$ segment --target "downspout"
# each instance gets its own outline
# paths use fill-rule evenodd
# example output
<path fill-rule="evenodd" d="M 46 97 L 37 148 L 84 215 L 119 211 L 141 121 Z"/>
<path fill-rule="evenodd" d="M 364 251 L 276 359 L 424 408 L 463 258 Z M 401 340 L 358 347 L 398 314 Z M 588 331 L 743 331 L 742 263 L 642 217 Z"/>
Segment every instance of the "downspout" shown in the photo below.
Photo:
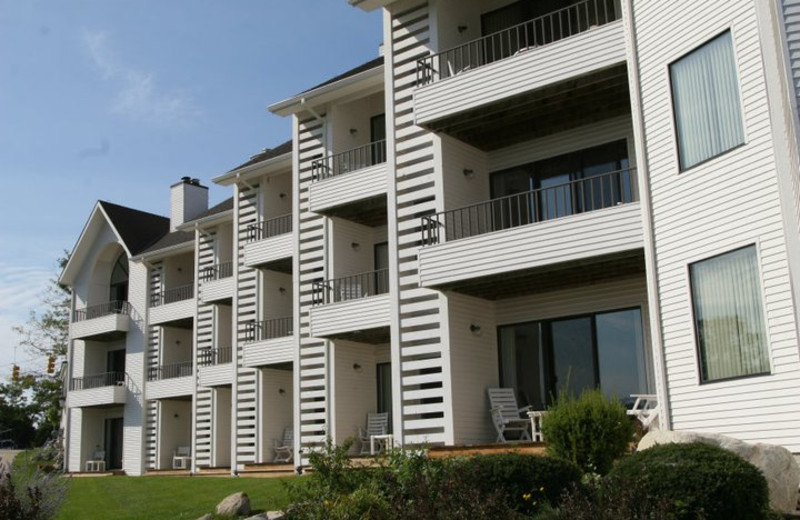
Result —
<path fill-rule="evenodd" d="M 238 462 L 238 389 L 239 357 L 239 344 L 238 340 L 239 324 L 238 318 L 239 294 L 239 231 L 238 226 L 239 212 L 239 187 L 237 183 L 234 187 L 234 199 L 232 243 L 233 251 L 233 290 L 231 335 L 232 353 L 232 374 L 231 417 L 231 476 L 238 476 L 239 467 Z"/>
<path fill-rule="evenodd" d="M 630 86 L 631 110 L 637 162 L 640 202 L 643 226 L 647 292 L 649 311 L 650 330 L 654 368 L 659 408 L 659 427 L 664 430 L 671 430 L 671 421 L 668 390 L 666 362 L 664 352 L 656 253 L 649 173 L 649 166 L 646 136 L 643 114 L 638 49 L 635 24 L 633 0 L 623 2 L 624 17 L 626 21 L 626 35 L 628 39 L 628 75 Z"/>

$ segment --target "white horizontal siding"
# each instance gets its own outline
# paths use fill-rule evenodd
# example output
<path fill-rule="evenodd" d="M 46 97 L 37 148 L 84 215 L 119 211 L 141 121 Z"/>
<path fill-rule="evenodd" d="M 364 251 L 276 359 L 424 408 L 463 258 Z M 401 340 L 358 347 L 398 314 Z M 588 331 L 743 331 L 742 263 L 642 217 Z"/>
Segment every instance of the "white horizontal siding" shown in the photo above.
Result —
<path fill-rule="evenodd" d="M 248 243 L 244 245 L 244 265 L 248 267 L 252 267 L 283 259 L 290 258 L 293 253 L 293 241 L 295 237 L 292 233 L 285 234 Z"/>
<path fill-rule="evenodd" d="M 626 61 L 626 49 L 622 21 L 616 21 L 583 33 L 539 48 L 531 49 L 517 56 L 448 78 L 420 88 L 414 92 L 414 112 L 417 124 L 421 125 L 479 107 L 612 66 Z"/>
<path fill-rule="evenodd" d="M 123 385 L 118 385 L 83 390 L 69 391 L 67 398 L 67 407 L 72 408 L 99 406 L 103 406 L 115 404 L 125 404 L 127 401 L 127 388 Z"/>
<path fill-rule="evenodd" d="M 194 377 L 190 376 L 174 378 L 155 381 L 151 381 L 146 384 L 146 399 L 151 400 L 169 398 L 183 396 L 192 396 L 194 385 Z"/>
<path fill-rule="evenodd" d="M 248 367 L 256 367 L 280 363 L 292 362 L 294 358 L 294 336 L 278 338 L 258 342 L 248 343 L 243 346 L 243 366 Z"/>
<path fill-rule="evenodd" d="M 113 332 L 128 332 L 130 325 L 130 317 L 126 314 L 112 314 L 106 316 L 70 323 L 70 334 L 73 339 L 90 338 L 102 334 Z"/>
<path fill-rule="evenodd" d="M 380 164 L 353 172 L 345 173 L 320 181 L 311 183 L 308 192 L 310 211 L 321 212 L 331 208 L 378 196 L 386 193 L 387 187 L 386 164 Z"/>
<path fill-rule="evenodd" d="M 232 298 L 234 290 L 234 279 L 232 277 L 223 279 L 207 281 L 200 284 L 200 295 L 203 303 L 210 303 Z"/>
<path fill-rule="evenodd" d="M 173 321 L 194 317 L 196 306 L 196 302 L 193 298 L 177 302 L 161 305 L 157 307 L 153 307 L 149 309 L 149 325 L 157 325 Z"/>
<path fill-rule="evenodd" d="M 454 241 L 422 248 L 419 253 L 420 273 L 420 285 L 424 287 L 434 287 L 442 284 L 510 272 L 643 248 L 643 235 L 639 202 L 623 205 L 582 214 Z"/>
<path fill-rule="evenodd" d="M 388 295 L 380 295 L 361 299 L 330 304 L 312 308 L 310 312 L 311 335 L 315 337 L 326 337 L 342 333 L 351 332 L 389 326 L 390 320 L 390 300 Z"/>
<path fill-rule="evenodd" d="M 200 367 L 198 371 L 198 386 L 205 387 L 209 387 L 225 385 L 231 385 L 233 376 L 232 372 L 233 370 L 231 362 L 224 364 L 204 367 Z"/>

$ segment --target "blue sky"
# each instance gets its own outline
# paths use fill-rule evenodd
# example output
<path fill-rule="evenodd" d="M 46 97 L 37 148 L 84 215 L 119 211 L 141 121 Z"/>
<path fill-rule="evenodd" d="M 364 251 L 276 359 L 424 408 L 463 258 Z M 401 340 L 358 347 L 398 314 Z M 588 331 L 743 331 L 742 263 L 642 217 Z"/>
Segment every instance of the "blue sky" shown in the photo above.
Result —
<path fill-rule="evenodd" d="M 0 240 L 0 379 L 9 376 L 16 338 L 9 328 L 26 320 L 29 311 L 35 308 L 47 281 L 56 275 L 56 260 L 63 250 L 72 248 L 93 206 L 98 198 L 160 214 L 168 213 L 169 185 L 185 175 L 196 177 L 211 187 L 212 204 L 229 196 L 229 190 L 211 185 L 210 179 L 234 167 L 266 147 L 276 146 L 290 137 L 290 121 L 270 114 L 265 108 L 377 56 L 382 34 L 380 12 L 367 13 L 349 6 L 345 0 L 0 0 Z M 24 368 L 38 368 L 20 348 L 15 357 Z"/>

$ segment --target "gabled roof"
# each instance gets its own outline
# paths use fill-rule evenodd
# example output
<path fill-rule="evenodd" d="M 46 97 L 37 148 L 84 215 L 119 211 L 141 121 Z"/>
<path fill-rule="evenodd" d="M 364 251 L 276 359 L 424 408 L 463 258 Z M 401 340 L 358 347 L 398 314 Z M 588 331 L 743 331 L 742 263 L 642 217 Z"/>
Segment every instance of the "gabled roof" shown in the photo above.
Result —
<path fill-rule="evenodd" d="M 227 211 L 233 210 L 234 205 L 233 202 L 233 197 L 231 197 L 210 208 L 193 219 L 190 222 L 204 219 Z"/>
<path fill-rule="evenodd" d="M 99 201 L 98 203 L 107 215 L 130 255 L 135 256 L 146 249 L 169 232 L 169 219 L 165 217 L 122 206 L 105 201 Z"/>
<path fill-rule="evenodd" d="M 229 170 L 229 173 L 255 164 L 281 156 L 292 151 L 293 143 L 291 139 L 271 149 L 268 148 L 253 156 L 246 162 Z"/>
<path fill-rule="evenodd" d="M 379 67 L 384 64 L 384 56 L 379 56 L 379 57 L 351 69 L 303 92 L 300 94 L 304 94 L 315 90 L 322 87 L 354 76 L 360 73 Z"/>

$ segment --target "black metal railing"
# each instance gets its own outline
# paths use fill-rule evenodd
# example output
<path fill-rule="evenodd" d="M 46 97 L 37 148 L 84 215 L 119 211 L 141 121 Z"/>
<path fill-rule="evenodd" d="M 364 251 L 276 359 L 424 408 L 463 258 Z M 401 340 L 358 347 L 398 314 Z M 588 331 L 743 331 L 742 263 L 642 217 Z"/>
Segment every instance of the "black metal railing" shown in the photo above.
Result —
<path fill-rule="evenodd" d="M 621 9 L 618 0 L 585 0 L 459 46 L 418 60 L 417 67 L 417 87 L 423 86 L 515 55 L 535 47 L 546 45 L 614 21 L 621 17 Z"/>
<path fill-rule="evenodd" d="M 91 375 L 78 378 L 73 378 L 70 383 L 70 391 L 84 390 L 109 386 L 125 385 L 126 376 L 125 372 L 108 372 L 106 373 Z"/>
<path fill-rule="evenodd" d="M 198 366 L 202 367 L 207 366 L 218 365 L 232 362 L 233 349 L 230 347 L 222 347 L 218 348 L 212 348 L 198 349 Z"/>
<path fill-rule="evenodd" d="M 389 292 L 389 273 L 387 268 L 379 270 L 329 280 L 314 281 L 312 287 L 312 304 L 317 305 L 354 300 Z"/>
<path fill-rule="evenodd" d="M 318 181 L 386 162 L 386 140 L 381 140 L 353 149 L 335 154 L 313 161 L 312 166 L 312 180 Z"/>
<path fill-rule="evenodd" d="M 178 378 L 192 376 L 193 372 L 192 361 L 186 361 L 184 362 L 172 363 L 148 368 L 148 381 L 154 381 Z"/>
<path fill-rule="evenodd" d="M 265 320 L 261 321 L 251 321 L 246 324 L 246 341 L 251 342 L 260 341 L 278 338 L 291 336 L 293 327 L 293 317 L 285 317 Z"/>
<path fill-rule="evenodd" d="M 226 262 L 202 268 L 200 272 L 200 277 L 201 281 L 208 281 L 225 279 L 233 276 L 233 262 Z"/>
<path fill-rule="evenodd" d="M 247 226 L 247 241 L 255 241 L 269 238 L 275 236 L 290 233 L 292 230 L 292 214 L 290 213 L 263 221 L 255 224 L 251 224 Z"/>
<path fill-rule="evenodd" d="M 73 312 L 73 322 L 78 322 L 115 314 L 123 314 L 130 315 L 131 305 L 126 301 L 112 301 L 104 303 L 90 306 L 83 309 L 78 309 Z"/>
<path fill-rule="evenodd" d="M 155 307 L 171 303 L 192 299 L 194 296 L 194 284 L 188 284 L 183 286 L 167 289 L 159 293 L 155 293 L 151 295 L 151 307 Z"/>
<path fill-rule="evenodd" d="M 544 221 L 592 211 L 632 202 L 636 199 L 634 184 L 634 168 L 606 173 L 553 186 L 511 195 L 421 218 L 422 245 L 428 245 L 470 237 Z"/>

